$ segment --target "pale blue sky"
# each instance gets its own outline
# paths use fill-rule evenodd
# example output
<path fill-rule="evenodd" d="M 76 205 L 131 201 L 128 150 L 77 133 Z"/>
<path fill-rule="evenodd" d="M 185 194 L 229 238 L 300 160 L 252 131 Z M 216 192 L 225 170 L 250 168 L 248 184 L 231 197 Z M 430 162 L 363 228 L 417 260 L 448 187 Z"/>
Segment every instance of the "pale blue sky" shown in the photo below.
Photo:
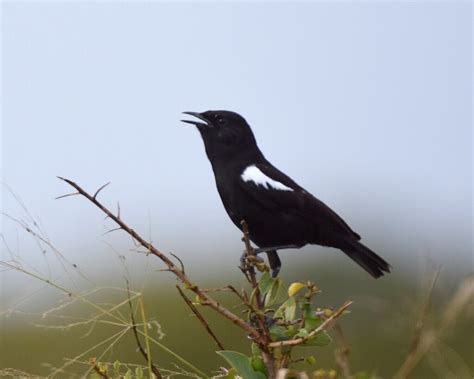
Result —
<path fill-rule="evenodd" d="M 174 250 L 189 263 L 225 244 L 215 259 L 220 264 L 236 265 L 240 250 L 240 236 L 222 208 L 199 135 L 192 127 L 179 123 L 181 110 L 229 109 L 241 113 L 251 125 L 266 157 L 343 216 L 364 238 L 364 242 L 393 263 L 401 256 L 410 267 L 419 264 L 417 256 L 427 254 L 448 265 L 472 262 L 472 121 L 471 117 L 472 97 L 472 12 L 470 2 L 410 2 L 378 3 L 373 2 L 261 3 L 62 3 L 2 2 L 2 178 L 23 199 L 31 212 L 39 216 L 50 237 L 66 255 L 100 263 L 109 258 L 96 250 L 106 248 L 102 240 L 118 245 L 120 237 L 101 237 L 105 224 L 99 212 L 78 197 L 56 201 L 52 198 L 70 191 L 55 175 L 72 178 L 91 191 L 109 180 L 113 184 L 100 196 L 112 208 L 119 199 L 124 219 L 166 250 Z M 28 255 L 32 246 L 15 226 L 4 220 L 2 229 L 13 247 Z M 3 209 L 14 216 L 22 213 L 10 195 L 3 193 Z M 334 259 L 320 248 L 310 247 L 308 255 L 316 250 Z"/>

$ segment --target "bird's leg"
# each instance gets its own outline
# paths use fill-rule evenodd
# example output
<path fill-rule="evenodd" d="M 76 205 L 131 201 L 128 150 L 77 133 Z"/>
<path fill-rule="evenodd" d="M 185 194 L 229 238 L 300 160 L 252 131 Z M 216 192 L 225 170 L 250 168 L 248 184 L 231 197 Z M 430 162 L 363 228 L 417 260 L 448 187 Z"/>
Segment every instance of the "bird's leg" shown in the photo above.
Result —
<path fill-rule="evenodd" d="M 280 246 L 273 246 L 260 248 L 254 249 L 256 255 L 257 254 L 264 252 L 268 252 L 286 249 L 297 249 L 301 247 L 301 245 L 282 245 Z"/>
<path fill-rule="evenodd" d="M 281 266 L 281 262 L 276 250 L 266 251 L 268 259 L 268 260 L 272 275 L 273 278 L 277 277 L 280 271 Z"/>

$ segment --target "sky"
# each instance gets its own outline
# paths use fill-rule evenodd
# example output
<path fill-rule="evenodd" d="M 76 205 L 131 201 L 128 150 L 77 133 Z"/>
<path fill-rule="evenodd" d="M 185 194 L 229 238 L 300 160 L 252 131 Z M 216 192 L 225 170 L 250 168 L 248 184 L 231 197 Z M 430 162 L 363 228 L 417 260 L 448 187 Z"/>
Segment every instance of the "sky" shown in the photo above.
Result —
<path fill-rule="evenodd" d="M 232 110 L 241 113 L 252 127 L 264 155 L 294 180 L 336 210 L 363 238 L 363 242 L 396 265 L 417 266 L 421 256 L 428 256 L 452 269 L 464 273 L 472 269 L 472 5 L 468 2 L 342 2 L 266 3 L 62 2 L 2 2 L 1 71 L 1 109 L 2 211 L 9 216 L 25 219 L 25 212 L 7 187 L 19 198 L 41 225 L 50 240 L 70 259 L 103 267 L 110 257 L 100 251 L 131 244 L 125 236 L 102 235 L 111 225 L 94 207 L 78 197 L 53 200 L 72 190 L 55 176 L 68 177 L 92 192 L 106 182 L 111 182 L 99 198 L 114 210 L 119 201 L 123 219 L 166 251 L 178 252 L 181 258 L 199 267 L 202 259 L 215 261 L 219 265 L 236 265 L 241 250 L 240 233 L 228 219 L 221 204 L 199 134 L 189 125 L 180 123 L 181 111 Z M 28 234 L 6 217 L 2 217 L 2 234 L 9 247 L 2 246 L 3 259 L 9 259 L 12 250 L 31 263 L 43 258 Z M 339 259 L 327 249 L 306 246 L 305 251 L 316 265 L 315 251 L 327 259 Z M 353 264 L 346 259 L 343 268 Z"/>

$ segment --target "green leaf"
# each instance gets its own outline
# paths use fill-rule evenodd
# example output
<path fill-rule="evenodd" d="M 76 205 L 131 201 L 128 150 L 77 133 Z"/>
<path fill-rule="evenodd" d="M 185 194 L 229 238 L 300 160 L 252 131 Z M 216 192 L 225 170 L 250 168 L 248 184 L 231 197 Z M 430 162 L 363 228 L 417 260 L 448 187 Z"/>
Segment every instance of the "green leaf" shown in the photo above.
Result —
<path fill-rule="evenodd" d="M 129 369 L 126 373 L 124 377 L 124 379 L 132 379 L 132 377 L 133 375 L 131 370 Z"/>
<path fill-rule="evenodd" d="M 272 286 L 274 282 L 274 277 L 273 279 L 268 271 L 264 273 L 263 273 L 258 284 L 260 292 L 262 296 L 266 295 Z"/>
<path fill-rule="evenodd" d="M 296 315 L 297 299 L 294 297 L 292 297 L 287 300 L 279 307 L 275 313 L 274 317 L 277 318 L 283 318 L 287 321 L 292 321 L 295 319 Z"/>
<path fill-rule="evenodd" d="M 310 339 L 302 345 L 300 346 L 325 346 L 329 344 L 332 340 L 330 336 L 326 331 L 322 331 L 315 336 Z"/>
<path fill-rule="evenodd" d="M 314 315 L 314 312 L 305 312 L 305 321 L 304 328 L 310 331 L 315 329 L 321 325 L 323 321 L 323 319 Z"/>
<path fill-rule="evenodd" d="M 329 344 L 332 340 L 330 336 L 326 331 L 322 331 L 312 338 L 306 342 L 303 346 L 325 346 Z M 322 318 L 314 316 L 314 312 L 308 312 L 304 311 L 307 316 L 305 320 L 304 329 L 310 333 L 322 324 L 323 320 Z"/>
<path fill-rule="evenodd" d="M 280 278 L 272 278 L 273 282 L 268 292 L 265 297 L 265 304 L 263 304 L 267 307 L 275 303 L 279 293 L 282 286 L 282 282 Z"/>
<path fill-rule="evenodd" d="M 240 376 L 246 379 L 266 379 L 266 377 L 263 373 L 255 371 L 251 364 L 250 360 L 248 357 L 241 353 L 233 351 L 217 351 L 217 355 L 218 354 L 226 360 L 230 365 L 236 369 Z"/>
<path fill-rule="evenodd" d="M 296 299 L 295 297 L 291 297 L 286 303 L 287 303 L 286 307 L 284 311 L 284 316 L 285 320 L 289 321 L 293 321 L 295 319 L 296 315 Z"/>

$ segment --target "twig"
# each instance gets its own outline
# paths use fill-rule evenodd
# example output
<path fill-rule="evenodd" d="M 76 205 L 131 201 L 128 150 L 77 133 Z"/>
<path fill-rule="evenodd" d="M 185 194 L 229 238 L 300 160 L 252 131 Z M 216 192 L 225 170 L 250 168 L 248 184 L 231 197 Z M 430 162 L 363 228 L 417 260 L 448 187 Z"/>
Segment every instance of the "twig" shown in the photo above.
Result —
<path fill-rule="evenodd" d="M 272 342 L 267 345 L 271 348 L 277 348 L 293 346 L 299 345 L 304 343 L 321 332 L 325 330 L 325 329 L 331 322 L 342 314 L 353 302 L 351 301 L 347 301 L 335 312 L 329 317 L 318 327 L 312 331 L 306 336 L 295 339 L 283 341 Z"/>
<path fill-rule="evenodd" d="M 109 379 L 110 378 L 107 374 L 106 372 L 105 372 L 98 366 L 95 358 L 91 358 L 90 361 L 90 363 L 94 371 L 101 377 L 105 379 Z"/>
<path fill-rule="evenodd" d="M 234 292 L 227 286 L 225 287 L 207 288 L 202 288 L 201 291 L 206 292 L 212 293 L 217 292 Z"/>
<path fill-rule="evenodd" d="M 261 297 L 255 270 L 253 264 L 248 264 L 245 271 L 247 272 L 255 295 L 257 310 L 256 314 L 258 318 L 261 330 L 265 332 L 268 336 L 268 332 L 265 320 L 263 315 L 263 303 Z M 243 240 L 245 245 L 246 257 L 255 257 L 254 250 L 251 245 L 248 226 L 245 220 L 242 220 L 241 222 L 243 233 Z M 262 312 L 258 312 L 258 310 L 262 311 Z"/>
<path fill-rule="evenodd" d="M 157 378 L 157 379 L 161 379 L 162 377 L 161 373 L 160 372 L 157 367 L 153 364 L 149 358 L 149 356 L 143 347 L 139 338 L 139 337 L 134 316 L 133 306 L 130 294 L 129 282 L 126 279 L 128 298 L 128 302 L 130 310 L 130 318 L 132 323 L 131 327 L 134 334 L 137 345 L 140 352 L 147 362 L 149 362 L 151 366 L 151 370 L 153 373 Z"/>
<path fill-rule="evenodd" d="M 249 325 L 242 319 L 224 307 L 205 292 L 201 291 L 199 287 L 193 284 L 183 271 L 179 268 L 165 255 L 151 244 L 144 239 L 136 232 L 122 221 L 119 217 L 115 215 L 105 206 L 74 182 L 68 179 L 57 177 L 67 183 L 74 188 L 83 196 L 91 202 L 110 218 L 136 241 L 145 248 L 153 255 L 163 261 L 168 268 L 185 286 L 198 295 L 204 305 L 207 305 L 245 331 L 251 336 L 253 340 L 263 346 L 268 342 L 265 337 L 260 334 L 256 329 Z"/>
<path fill-rule="evenodd" d="M 251 303 L 248 300 L 248 299 L 238 292 L 232 285 L 229 285 L 225 288 L 227 288 L 232 292 L 241 300 L 243 304 L 249 308 L 250 310 L 255 312 L 255 310 Z"/>
<path fill-rule="evenodd" d="M 110 233 L 121 230 L 122 228 L 120 227 L 116 227 L 118 228 L 114 228 L 109 230 L 102 234 L 104 235 L 104 236 Z"/>
<path fill-rule="evenodd" d="M 256 317 L 259 328 L 262 334 L 263 343 L 259 343 L 262 351 L 262 357 L 267 367 L 268 375 L 269 378 L 274 378 L 276 369 L 273 354 L 269 352 L 270 342 L 271 340 L 264 313 L 264 306 L 262 300 L 254 266 L 251 264 L 247 264 L 245 271 L 249 279 L 255 295 L 255 299 L 257 310 L 253 310 Z M 255 253 L 250 241 L 250 235 L 248 225 L 244 219 L 241 223 L 243 234 L 243 239 L 245 246 L 246 258 L 254 257 Z M 252 306 L 251 302 L 248 303 Z"/>
<path fill-rule="evenodd" d="M 223 345 L 211 329 L 209 325 L 202 315 L 200 313 L 195 306 L 184 293 L 178 284 L 176 287 L 179 293 L 185 302 L 189 307 L 202 324 L 208 333 L 214 341 L 219 348 L 221 350 L 225 350 L 224 346 Z"/>

